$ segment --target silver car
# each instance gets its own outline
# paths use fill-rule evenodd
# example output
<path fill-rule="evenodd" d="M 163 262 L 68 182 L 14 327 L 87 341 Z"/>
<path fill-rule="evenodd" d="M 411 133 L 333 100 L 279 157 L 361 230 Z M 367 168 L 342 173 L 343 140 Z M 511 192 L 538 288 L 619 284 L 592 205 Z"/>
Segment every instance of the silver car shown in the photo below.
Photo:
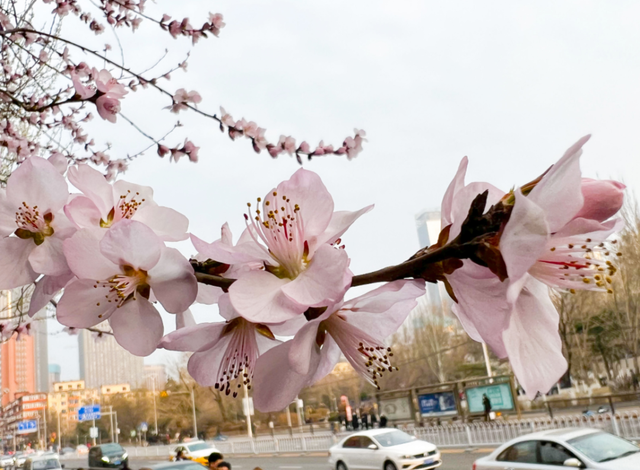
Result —
<path fill-rule="evenodd" d="M 584 428 L 568 428 L 557 430 L 548 430 L 519 437 L 503 445 L 487 456 L 479 459 L 473 464 L 473 470 L 546 470 L 574 468 L 608 470 L 640 470 L 640 448 L 629 441 L 600 430 Z"/>

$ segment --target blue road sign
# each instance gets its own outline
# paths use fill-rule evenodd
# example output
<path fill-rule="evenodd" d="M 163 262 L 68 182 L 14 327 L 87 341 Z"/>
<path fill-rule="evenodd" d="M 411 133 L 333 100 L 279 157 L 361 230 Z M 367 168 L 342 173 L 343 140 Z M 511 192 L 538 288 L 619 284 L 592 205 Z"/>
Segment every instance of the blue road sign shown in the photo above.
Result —
<path fill-rule="evenodd" d="M 22 421 L 18 423 L 18 428 L 17 433 L 20 434 L 26 434 L 30 433 L 37 432 L 37 421 L 35 420 L 28 420 L 26 421 Z"/>
<path fill-rule="evenodd" d="M 85 406 L 78 409 L 78 421 L 87 421 L 101 418 L 101 409 L 100 405 L 93 405 L 89 406 Z"/>

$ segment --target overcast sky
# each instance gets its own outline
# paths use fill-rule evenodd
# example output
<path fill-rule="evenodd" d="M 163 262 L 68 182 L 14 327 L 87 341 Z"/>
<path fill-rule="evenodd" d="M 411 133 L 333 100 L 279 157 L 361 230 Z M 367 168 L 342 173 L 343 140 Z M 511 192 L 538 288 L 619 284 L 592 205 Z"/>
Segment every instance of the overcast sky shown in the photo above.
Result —
<path fill-rule="evenodd" d="M 357 222 L 344 237 L 355 274 L 402 261 L 419 248 L 413 215 L 424 208 L 436 209 L 461 157 L 470 156 L 468 180 L 486 180 L 505 190 L 537 177 L 582 135 L 593 133 L 582 160 L 584 176 L 622 178 L 633 191 L 640 185 L 640 51 L 640 3 L 632 1 L 434 1 L 327 0 L 322 2 L 221 0 L 215 1 L 181 0 L 179 11 L 199 26 L 208 11 L 223 13 L 227 24 L 218 39 L 206 39 L 193 48 L 188 74 L 177 72 L 165 87 L 195 89 L 203 95 L 202 110 L 216 112 L 220 104 L 237 119 L 243 116 L 266 128 L 271 141 L 286 133 L 314 145 L 321 139 L 339 145 L 354 127 L 366 129 L 369 140 L 363 153 L 353 162 L 340 157 L 318 158 L 304 166 L 319 173 L 334 197 L 337 209 L 354 210 L 375 202 L 377 208 Z M 297 162 L 285 155 L 273 160 L 266 154 L 256 155 L 247 140 L 232 142 L 210 121 L 188 113 L 178 116 L 186 126 L 168 140 L 174 144 L 187 136 L 201 147 L 199 163 L 161 161 L 153 151 L 135 161 L 123 179 L 154 187 L 156 201 L 181 211 L 191 219 L 190 231 L 209 241 L 218 238 L 220 226 L 227 220 L 237 237 L 243 228 L 246 203 L 265 193 L 296 170 Z M 134 35 L 120 34 L 127 64 L 139 71 L 154 64 L 166 46 L 171 50 L 158 70 L 169 68 L 190 49 L 187 39 L 175 41 L 148 25 Z M 126 96 L 121 111 L 157 136 L 170 128 L 176 117 L 161 109 L 170 104 L 151 92 Z M 99 138 L 114 144 L 113 157 L 136 152 L 147 144 L 121 118 L 116 126 L 99 121 Z M 77 339 L 55 333 L 50 340 L 50 362 L 63 363 L 63 379 L 77 378 Z M 217 320 L 216 307 L 197 308 L 199 321 Z M 149 363 L 171 361 L 169 352 L 158 352 L 145 360 Z M 174 328 L 173 316 L 165 315 L 167 332 Z M 97 39 L 117 44 L 108 32 Z M 181 246 L 186 256 L 194 252 L 187 243 Z M 162 12 L 149 2 L 149 14 Z M 62 329 L 51 322 L 51 332 Z M 167 13 L 174 2 L 165 1 Z"/>

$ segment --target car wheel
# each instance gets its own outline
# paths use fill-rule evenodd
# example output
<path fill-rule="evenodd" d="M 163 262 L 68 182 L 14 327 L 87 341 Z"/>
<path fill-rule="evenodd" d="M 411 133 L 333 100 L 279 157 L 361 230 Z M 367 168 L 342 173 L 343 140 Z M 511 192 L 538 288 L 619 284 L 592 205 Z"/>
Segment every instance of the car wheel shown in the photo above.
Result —
<path fill-rule="evenodd" d="M 384 466 L 384 470 L 397 470 L 397 469 L 394 463 L 389 461 L 387 461 Z"/>
<path fill-rule="evenodd" d="M 338 462 L 336 469 L 339 470 L 348 470 L 346 465 L 342 462 Z"/>

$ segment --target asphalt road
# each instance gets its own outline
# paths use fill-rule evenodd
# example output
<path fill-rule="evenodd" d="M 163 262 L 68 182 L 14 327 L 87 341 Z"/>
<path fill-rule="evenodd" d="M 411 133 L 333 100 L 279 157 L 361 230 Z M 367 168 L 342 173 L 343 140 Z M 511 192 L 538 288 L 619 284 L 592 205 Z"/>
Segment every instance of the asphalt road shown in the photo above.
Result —
<path fill-rule="evenodd" d="M 227 459 L 232 465 L 232 470 L 252 470 L 258 467 L 264 470 L 329 470 L 327 456 L 292 456 L 288 457 L 280 456 L 276 457 L 270 456 L 257 456 L 255 457 L 231 457 Z M 446 450 L 443 454 L 443 464 L 438 470 L 470 470 L 474 460 L 489 453 L 485 450 L 467 452 L 460 450 Z M 131 470 L 138 470 L 143 467 L 148 467 L 158 463 L 166 463 L 166 460 L 135 459 L 131 458 L 130 463 Z M 69 469 L 86 467 L 87 459 L 66 459 L 61 462 Z"/>

